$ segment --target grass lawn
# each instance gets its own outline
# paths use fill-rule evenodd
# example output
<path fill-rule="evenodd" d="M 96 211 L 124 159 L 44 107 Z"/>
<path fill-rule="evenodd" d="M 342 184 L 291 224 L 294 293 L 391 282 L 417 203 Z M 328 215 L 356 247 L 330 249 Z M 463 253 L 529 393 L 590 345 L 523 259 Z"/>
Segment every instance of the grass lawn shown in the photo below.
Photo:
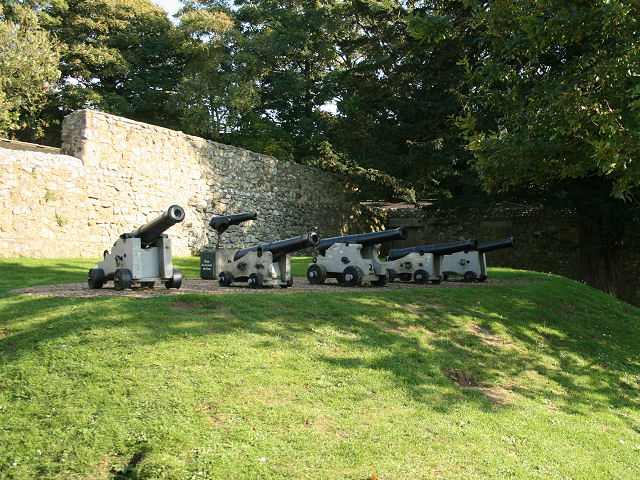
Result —
<path fill-rule="evenodd" d="M 529 278 L 538 283 L 461 289 L 373 290 L 339 293 L 285 293 L 281 295 L 183 295 L 147 298 L 49 298 L 9 294 L 10 289 L 33 285 L 82 281 L 98 260 L 0 259 L 0 479 L 382 479 L 638 479 L 640 470 L 640 310 L 579 283 L 558 276 L 501 269 L 491 269 L 489 278 Z M 199 277 L 199 259 L 185 258 L 174 261 L 186 277 Z M 304 275 L 307 259 L 295 259 L 294 274 Z"/>

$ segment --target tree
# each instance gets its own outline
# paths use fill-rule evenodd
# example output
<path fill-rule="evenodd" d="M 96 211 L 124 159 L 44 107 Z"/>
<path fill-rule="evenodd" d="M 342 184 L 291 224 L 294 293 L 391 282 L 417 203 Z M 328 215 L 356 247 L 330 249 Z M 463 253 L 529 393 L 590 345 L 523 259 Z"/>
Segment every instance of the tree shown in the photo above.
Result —
<path fill-rule="evenodd" d="M 478 169 L 488 188 L 493 191 L 528 184 L 543 185 L 550 181 L 598 177 L 611 185 L 611 194 L 617 198 L 629 198 L 640 185 L 640 145 L 636 139 L 640 128 L 640 65 L 640 5 L 636 2 L 613 0 L 609 2 L 590 0 L 567 2 L 563 0 L 501 0 L 486 4 L 468 3 L 473 12 L 478 34 L 484 50 L 483 56 L 468 66 L 469 95 L 463 97 L 467 114 L 459 120 L 478 161 Z"/>
<path fill-rule="evenodd" d="M 59 119 L 66 113 L 79 108 L 93 108 L 139 120 L 169 127 L 177 127 L 173 101 L 184 63 L 181 51 L 184 39 L 168 19 L 163 9 L 155 5 L 149 0 L 53 0 L 37 2 L 41 9 L 40 14 L 43 24 L 64 47 L 60 66 L 62 73 L 57 101 L 51 108 L 49 114 Z"/>
<path fill-rule="evenodd" d="M 226 141 L 243 126 L 244 118 L 259 101 L 254 83 L 245 76 L 243 69 L 236 65 L 240 57 L 237 50 L 238 39 L 241 35 L 236 28 L 236 23 L 230 10 L 218 2 L 205 1 L 186 1 L 178 15 L 180 19 L 179 30 L 189 39 L 184 45 L 188 62 L 178 88 L 177 102 L 181 128 L 186 132 L 217 140 Z"/>
<path fill-rule="evenodd" d="M 0 135 L 11 137 L 20 131 L 28 130 L 33 137 L 38 137 L 48 122 L 40 116 L 47 102 L 52 90 L 60 75 L 58 46 L 51 38 L 49 34 L 40 27 L 36 13 L 26 6 L 16 5 L 12 9 L 0 4 Z"/>
<path fill-rule="evenodd" d="M 415 189 L 419 197 L 448 196 L 461 197 L 479 190 L 476 180 L 468 165 L 470 156 L 464 147 L 464 140 L 453 123 L 462 108 L 453 91 L 464 79 L 464 69 L 458 64 L 473 47 L 467 31 L 468 14 L 460 2 L 444 1 L 379 2 L 364 0 L 355 0 L 348 9 L 351 35 L 340 40 L 340 48 L 345 58 L 343 68 L 331 75 L 333 95 L 337 100 L 339 115 L 330 126 L 328 135 L 335 148 L 362 166 L 375 169 L 394 176 Z M 424 12 L 438 9 L 451 27 L 446 33 L 432 36 L 427 40 L 415 37 L 410 29 L 413 14 L 425 19 Z M 427 30 L 431 36 L 435 31 L 432 24 Z"/>
<path fill-rule="evenodd" d="M 477 54 L 466 59 L 467 83 L 458 93 L 466 111 L 457 120 L 476 159 L 479 174 L 489 192 L 519 195 L 528 190 L 553 201 L 556 207 L 568 206 L 574 209 L 581 226 L 577 247 L 581 250 L 584 279 L 594 286 L 614 294 L 626 242 L 639 225 L 640 145 L 637 140 L 640 129 L 640 45 L 638 34 L 640 23 L 640 3 L 627 1 L 499 0 L 478 3 L 467 0 L 466 4 L 473 20 L 474 34 L 480 47 Z"/>

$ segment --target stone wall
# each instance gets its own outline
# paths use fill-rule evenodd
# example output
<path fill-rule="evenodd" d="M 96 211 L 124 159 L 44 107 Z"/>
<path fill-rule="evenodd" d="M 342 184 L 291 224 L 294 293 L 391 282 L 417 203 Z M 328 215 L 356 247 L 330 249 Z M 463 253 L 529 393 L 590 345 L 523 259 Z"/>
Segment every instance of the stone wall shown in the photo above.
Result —
<path fill-rule="evenodd" d="M 114 242 L 121 233 L 131 231 L 165 211 L 172 204 L 182 205 L 186 213 L 186 221 L 169 229 L 175 255 L 188 255 L 216 245 L 217 236 L 207 223 L 213 215 L 258 211 L 258 220 L 230 228 L 223 238 L 226 247 L 234 248 L 292 237 L 314 230 L 323 236 L 373 230 L 384 224 L 373 210 L 361 210 L 336 176 L 302 165 L 288 162 L 170 130 L 94 111 L 82 110 L 69 115 L 63 122 L 61 155 L 30 151 L 0 148 L 0 256 L 61 257 L 97 256 Z"/>
<path fill-rule="evenodd" d="M 580 263 L 582 245 L 579 238 L 578 220 L 571 210 L 551 210 L 506 203 L 495 205 L 488 208 L 452 208 L 442 204 L 425 203 L 418 206 L 406 205 L 377 204 L 369 207 L 377 209 L 385 216 L 388 228 L 403 226 L 408 230 L 409 238 L 403 242 L 398 242 L 397 247 L 449 242 L 474 237 L 480 242 L 484 242 L 514 236 L 516 247 L 492 252 L 486 255 L 489 266 L 499 266 L 554 273 L 585 282 Z M 640 238 L 627 238 L 627 248 L 624 252 L 624 267 L 621 272 L 617 287 L 618 297 L 635 305 L 640 305 Z"/>

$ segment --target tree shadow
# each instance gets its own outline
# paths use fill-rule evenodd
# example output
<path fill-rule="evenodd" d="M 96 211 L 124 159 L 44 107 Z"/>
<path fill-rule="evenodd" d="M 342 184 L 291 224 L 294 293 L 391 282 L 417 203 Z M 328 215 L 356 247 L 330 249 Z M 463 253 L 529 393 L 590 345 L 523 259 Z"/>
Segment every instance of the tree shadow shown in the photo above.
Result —
<path fill-rule="evenodd" d="M 638 408 L 638 386 L 621 387 L 621 374 L 626 373 L 637 377 L 640 372 L 637 316 L 612 315 L 604 325 L 599 320 L 606 305 L 591 304 L 586 299 L 572 298 L 563 290 L 553 299 L 548 298 L 548 286 L 527 285 L 529 292 L 523 297 L 521 287 L 485 287 L 481 289 L 393 291 L 268 295 L 220 295 L 188 294 L 177 297 L 69 299 L 25 296 L 5 296 L 0 303 L 0 364 L 6 365 L 26 354 L 38 354 L 40 345 L 69 338 L 80 341 L 91 332 L 99 331 L 114 338 L 123 325 L 136 334 L 135 345 L 153 345 L 178 338 L 193 339 L 207 335 L 231 335 L 242 332 L 261 338 L 260 346 L 305 350 L 301 336 L 312 336 L 322 342 L 328 329 L 342 334 L 332 339 L 352 354 L 309 352 L 312 356 L 340 374 L 367 369 L 388 373 L 394 384 L 413 399 L 444 413 L 460 402 L 471 402 L 486 411 L 510 407 L 489 400 L 476 389 L 459 388 L 444 374 L 449 370 L 463 370 L 480 379 L 479 387 L 499 386 L 527 398 L 557 402 L 558 408 L 575 413 L 585 408 Z M 53 263 L 43 278 L 58 278 L 75 274 L 76 268 L 57 274 Z M 504 311 L 517 312 L 516 319 Z M 565 280 L 556 280 L 559 289 Z"/>

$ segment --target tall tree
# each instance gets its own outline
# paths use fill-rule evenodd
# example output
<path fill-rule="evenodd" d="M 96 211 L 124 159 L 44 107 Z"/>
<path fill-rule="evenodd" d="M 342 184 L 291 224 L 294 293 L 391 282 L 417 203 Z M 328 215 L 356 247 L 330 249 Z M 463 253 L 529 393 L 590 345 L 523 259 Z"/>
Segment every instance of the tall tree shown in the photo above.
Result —
<path fill-rule="evenodd" d="M 61 65 L 62 74 L 57 105 L 53 106 L 51 114 L 59 117 L 77 108 L 96 108 L 138 120 L 170 127 L 177 127 L 173 106 L 176 85 L 179 81 L 184 61 L 181 51 L 183 38 L 168 19 L 165 11 L 148 0 L 54 0 L 40 3 L 43 24 L 64 46 Z"/>
<path fill-rule="evenodd" d="M 379 2 L 366 0 L 350 1 L 348 12 L 352 35 L 339 40 L 345 59 L 343 68 L 331 76 L 339 114 L 329 129 L 332 144 L 359 164 L 385 172 L 399 178 L 417 190 L 419 196 L 449 195 L 458 196 L 468 194 L 470 189 L 477 190 L 474 175 L 469 175 L 469 155 L 464 146 L 464 140 L 454 126 L 454 118 L 462 109 L 453 91 L 464 79 L 464 69 L 458 64 L 473 46 L 468 30 L 468 13 L 460 2 L 442 1 Z M 432 24 L 428 30 L 432 36 L 428 42 L 415 37 L 409 29 L 412 15 L 422 16 L 423 12 L 439 9 L 451 28 L 436 35 Z"/>
<path fill-rule="evenodd" d="M 185 1 L 178 15 L 180 20 L 179 29 L 189 40 L 185 44 L 185 51 L 189 60 L 178 88 L 177 103 L 181 127 L 184 131 L 215 140 L 228 141 L 231 134 L 238 131 L 245 121 L 244 116 L 259 102 L 254 83 L 237 63 L 242 56 L 238 53 L 237 44 L 240 37 L 232 11 L 218 2 L 204 1 Z"/>
<path fill-rule="evenodd" d="M 40 27 L 36 12 L 29 7 L 18 4 L 10 5 L 0 3 L 0 135 L 10 137 L 21 135 L 36 138 L 42 134 L 42 128 L 47 125 L 47 120 L 41 117 L 41 112 L 45 107 L 52 90 L 60 75 L 59 66 L 59 47 L 46 31 Z"/>
<path fill-rule="evenodd" d="M 466 4 L 473 17 L 474 32 L 481 48 L 478 56 L 467 58 L 467 88 L 460 93 L 466 111 L 459 121 L 477 161 L 477 169 L 487 189 L 492 192 L 535 191 L 575 210 L 582 225 L 578 246 L 581 250 L 585 278 L 590 284 L 614 293 L 625 243 L 639 222 L 640 146 L 637 140 L 640 130 L 640 4 L 631 1 L 497 0 L 479 3 L 466 0 Z"/>

